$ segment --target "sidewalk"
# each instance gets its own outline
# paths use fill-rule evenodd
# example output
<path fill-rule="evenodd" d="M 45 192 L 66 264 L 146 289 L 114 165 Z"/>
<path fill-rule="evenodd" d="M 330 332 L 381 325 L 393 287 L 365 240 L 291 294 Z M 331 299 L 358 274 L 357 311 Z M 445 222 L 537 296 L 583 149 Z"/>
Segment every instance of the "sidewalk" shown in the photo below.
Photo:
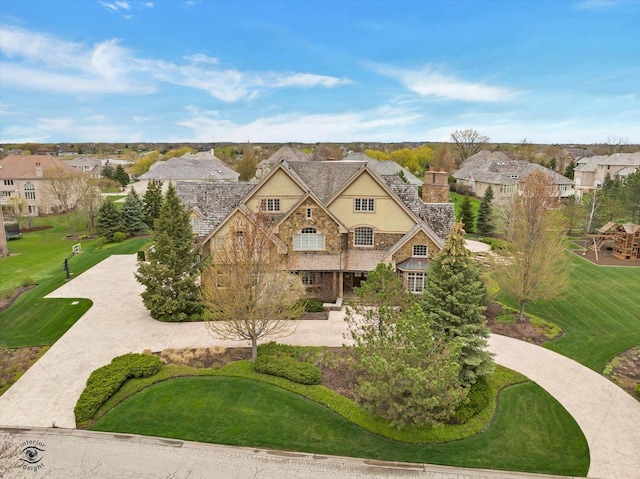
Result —
<path fill-rule="evenodd" d="M 107 363 L 115 356 L 129 352 L 140 352 L 144 349 L 159 350 L 166 348 L 203 347 L 216 345 L 231 346 L 247 346 L 246 342 L 217 340 L 208 335 L 203 323 L 161 323 L 150 318 L 139 297 L 142 288 L 133 277 L 136 259 L 134 255 L 110 257 L 52 293 L 49 297 L 66 298 L 90 298 L 94 303 L 93 307 L 15 384 L 0 398 L 0 426 L 75 428 L 73 409 L 89 375 L 93 370 Z M 636 478 L 640 476 L 640 404 L 604 377 L 552 351 L 513 339 L 494 335 L 490 341 L 490 349 L 495 353 L 497 362 L 526 375 L 551 393 L 573 416 L 585 434 L 590 448 L 591 460 L 589 476 L 606 479 Z M 328 321 L 301 321 L 294 334 L 282 340 L 291 344 L 339 346 L 344 342 L 345 325 L 343 312 L 332 312 Z"/>

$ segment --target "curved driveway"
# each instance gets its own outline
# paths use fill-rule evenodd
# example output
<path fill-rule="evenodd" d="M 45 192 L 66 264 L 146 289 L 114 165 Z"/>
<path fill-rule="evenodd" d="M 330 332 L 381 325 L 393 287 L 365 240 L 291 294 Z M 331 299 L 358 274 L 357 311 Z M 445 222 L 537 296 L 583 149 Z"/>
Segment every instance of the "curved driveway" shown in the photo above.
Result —
<path fill-rule="evenodd" d="M 93 307 L 15 384 L 0 398 L 0 426 L 75 428 L 73 409 L 89 375 L 93 370 L 107 363 L 115 356 L 129 352 L 140 352 L 144 349 L 159 350 L 167 348 L 202 347 L 215 345 L 246 346 L 246 342 L 217 340 L 208 335 L 203 323 L 160 323 L 150 318 L 139 297 L 142 288 L 133 277 L 136 255 L 119 255 L 110 257 L 52 293 L 49 297 L 64 298 L 90 298 L 94 303 Z M 573 416 L 585 434 L 590 448 L 591 460 L 589 477 L 607 479 L 640 478 L 640 404 L 607 379 L 571 360 L 549 350 L 503 336 L 492 335 L 489 348 L 495 353 L 497 362 L 526 375 L 551 393 Z M 329 321 L 301 321 L 293 334 L 284 340 L 290 344 L 341 346 L 345 327 L 343 312 L 332 312 Z"/>

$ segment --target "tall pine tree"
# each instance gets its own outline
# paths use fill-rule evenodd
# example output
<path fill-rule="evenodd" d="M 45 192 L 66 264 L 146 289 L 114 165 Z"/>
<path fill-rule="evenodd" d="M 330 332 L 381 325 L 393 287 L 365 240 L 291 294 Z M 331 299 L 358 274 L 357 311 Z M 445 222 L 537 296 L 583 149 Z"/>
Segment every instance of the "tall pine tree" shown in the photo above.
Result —
<path fill-rule="evenodd" d="M 122 207 L 121 212 L 122 224 L 123 232 L 130 236 L 143 232 L 147 230 L 147 226 L 143 220 L 143 205 L 137 193 L 132 189 L 128 194 L 126 199 Z"/>
<path fill-rule="evenodd" d="M 459 220 L 463 225 L 466 231 L 470 233 L 474 232 L 474 228 L 475 218 L 472 209 L 471 201 L 469 197 L 465 196 L 460 208 L 460 216 Z"/>
<path fill-rule="evenodd" d="M 113 203 L 107 199 L 105 199 L 98 212 L 98 217 L 95 226 L 95 232 L 98 237 L 105 237 L 108 241 L 112 241 L 114 233 L 122 230 L 122 222 L 120 213 Z"/>
<path fill-rule="evenodd" d="M 120 183 L 123 188 L 128 184 L 130 183 L 130 178 L 122 166 L 122 165 L 118 164 L 115 169 L 113 177 L 113 180 L 118 181 L 116 182 Z"/>
<path fill-rule="evenodd" d="M 493 189 L 490 185 L 486 190 L 479 208 L 476 223 L 476 232 L 481 235 L 489 236 L 493 234 L 495 230 L 495 225 L 493 221 L 492 208 L 492 201 L 494 197 Z"/>
<path fill-rule="evenodd" d="M 464 244 L 464 231 L 461 223 L 455 223 L 442 250 L 431 262 L 427 274 L 426 283 L 421 302 L 423 308 L 433 323 L 434 332 L 453 338 L 458 338 L 462 343 L 460 381 L 463 386 L 471 386 L 481 377 L 491 374 L 493 370 L 492 354 L 487 351 L 489 333 L 483 313 L 486 306 L 486 289 L 479 272 Z"/>
<path fill-rule="evenodd" d="M 136 278 L 146 288 L 142 294 L 143 302 L 153 318 L 163 321 L 185 321 L 202 312 L 202 306 L 198 299 L 198 289 L 196 281 L 201 271 L 198 261 L 198 254 L 193 249 L 193 234 L 188 215 L 180 201 L 173 185 L 169 184 L 154 231 L 154 247 L 149 250 L 149 261 L 139 263 Z"/>
<path fill-rule="evenodd" d="M 163 181 L 159 181 L 151 180 L 148 184 L 146 191 L 143 198 L 143 202 L 144 222 L 152 229 L 154 229 L 154 222 L 159 217 L 163 199 L 162 190 Z"/>

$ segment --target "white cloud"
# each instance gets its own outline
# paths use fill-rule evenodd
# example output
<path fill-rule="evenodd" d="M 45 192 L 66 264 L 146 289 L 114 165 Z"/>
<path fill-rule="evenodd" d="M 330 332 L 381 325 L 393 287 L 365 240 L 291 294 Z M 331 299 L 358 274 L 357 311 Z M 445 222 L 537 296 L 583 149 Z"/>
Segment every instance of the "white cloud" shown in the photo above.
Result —
<path fill-rule="evenodd" d="M 452 75 L 442 73 L 431 66 L 416 70 L 403 69 L 391 66 L 368 62 L 364 64 L 378 74 L 397 80 L 409 90 L 423 97 L 430 97 L 469 102 L 497 102 L 504 101 L 514 96 L 515 92 L 504 88 L 486 85 L 482 83 L 474 83 L 461 80 Z"/>
<path fill-rule="evenodd" d="M 575 5 L 577 9 L 590 10 L 598 10 L 613 7 L 620 4 L 625 2 L 618 0 L 584 0 L 579 2 Z"/>
<path fill-rule="evenodd" d="M 154 3 L 152 2 L 146 2 L 144 5 L 144 7 L 148 8 L 152 8 L 154 7 Z"/>
<path fill-rule="evenodd" d="M 187 61 L 194 64 L 199 63 L 217 65 L 219 62 L 218 58 L 208 56 L 204 54 L 195 54 L 193 55 L 182 57 Z"/>
<path fill-rule="evenodd" d="M 400 134 L 399 129 L 412 125 L 419 117 L 417 113 L 386 107 L 360 112 L 352 112 L 321 114 L 292 113 L 268 117 L 261 117 L 243 124 L 221 118 L 216 114 L 210 116 L 192 106 L 187 109 L 194 116 L 177 122 L 178 125 L 189 129 L 192 133 L 187 137 L 193 141 L 209 141 L 211 137 L 223 138 L 227 141 L 243 142 L 248 141 L 273 141 L 278 142 L 299 141 L 303 142 L 364 140 L 395 141 Z"/>
<path fill-rule="evenodd" d="M 123 9 L 128 10 L 131 8 L 129 4 L 127 2 L 123 1 L 116 1 L 115 3 L 118 7 Z"/>
<path fill-rule="evenodd" d="M 265 89 L 282 88 L 333 88 L 352 83 L 347 79 L 309 73 L 247 72 L 219 67 L 217 58 L 199 53 L 184 57 L 185 63 L 176 63 L 136 57 L 129 49 L 122 47 L 118 39 L 110 39 L 92 45 L 65 41 L 50 35 L 35 33 L 16 27 L 0 25 L 0 34 L 3 40 L 0 46 L 0 52 L 12 61 L 0 63 L 0 81 L 13 87 L 37 89 L 49 92 L 76 93 L 92 92 L 117 93 L 148 93 L 156 90 L 159 82 L 174 84 L 205 91 L 213 97 L 225 102 L 250 101 Z"/>

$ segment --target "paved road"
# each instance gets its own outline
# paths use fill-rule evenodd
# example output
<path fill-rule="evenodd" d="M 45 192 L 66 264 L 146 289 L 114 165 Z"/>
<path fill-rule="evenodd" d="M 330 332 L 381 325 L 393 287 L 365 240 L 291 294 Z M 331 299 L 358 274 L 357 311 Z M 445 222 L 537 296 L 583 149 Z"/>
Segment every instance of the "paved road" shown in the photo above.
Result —
<path fill-rule="evenodd" d="M 246 478 L 267 479 L 465 479 L 562 479 L 558 476 L 536 475 L 500 471 L 478 470 L 410 463 L 393 463 L 353 458 L 294 453 L 250 448 L 242 448 L 162 439 L 140 436 L 57 429 L 32 430 L 11 434 L 5 433 L 5 441 L 11 444 L 23 444 L 27 441 L 33 441 L 42 451 L 38 452 L 41 468 L 35 472 L 12 465 L 7 479 L 37 478 L 136 479 L 242 479 Z M 21 454 L 11 456 L 19 461 Z M 0 442 L 4 434 L 0 429 Z"/>
<path fill-rule="evenodd" d="M 49 297 L 66 298 L 91 298 L 95 304 L 30 370 L 0 398 L 0 425 L 10 426 L 75 428 L 73 408 L 91 371 L 109 362 L 114 356 L 130 352 L 140 352 L 144 349 L 159 350 L 167 348 L 197 347 L 217 345 L 232 346 L 247 346 L 244 342 L 216 340 L 208 335 L 202 323 L 173 324 L 153 321 L 143 307 L 139 294 L 143 288 L 134 280 L 135 255 L 112 256 L 53 292 Z M 496 353 L 497 362 L 525 374 L 551 393 L 573 415 L 587 438 L 591 456 L 590 477 L 607 479 L 640 478 L 640 404 L 602 376 L 554 352 L 509 338 L 493 335 L 490 341 L 490 349 Z M 299 321 L 296 332 L 285 340 L 291 344 L 340 346 L 344 341 L 345 325 L 342 312 L 333 312 L 328 321 Z"/>

